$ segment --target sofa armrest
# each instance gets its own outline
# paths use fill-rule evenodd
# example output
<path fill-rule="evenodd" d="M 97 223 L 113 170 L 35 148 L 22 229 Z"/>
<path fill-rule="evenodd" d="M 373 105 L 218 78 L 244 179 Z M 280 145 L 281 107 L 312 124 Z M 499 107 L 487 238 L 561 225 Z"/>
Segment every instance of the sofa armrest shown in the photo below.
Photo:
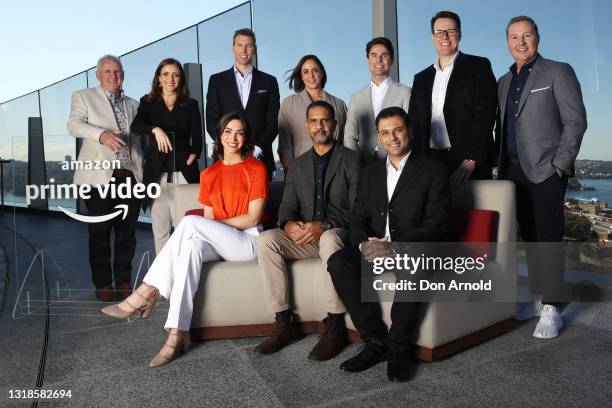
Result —
<path fill-rule="evenodd" d="M 177 186 L 175 192 L 175 202 L 174 209 L 175 207 L 176 226 L 181 221 L 187 211 L 197 208 L 202 208 L 203 206 L 197 200 L 199 192 L 199 184 L 186 184 Z"/>

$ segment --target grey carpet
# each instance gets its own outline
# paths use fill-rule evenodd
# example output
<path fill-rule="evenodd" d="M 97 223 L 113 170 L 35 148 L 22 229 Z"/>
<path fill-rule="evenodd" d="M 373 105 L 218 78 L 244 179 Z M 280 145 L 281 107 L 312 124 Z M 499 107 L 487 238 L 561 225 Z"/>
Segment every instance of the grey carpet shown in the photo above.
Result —
<path fill-rule="evenodd" d="M 319 363 L 305 358 L 318 337 L 312 335 L 272 356 L 262 356 L 251 351 L 260 338 L 208 341 L 195 344 L 189 353 L 167 366 L 151 369 L 147 364 L 164 342 L 164 334 L 161 329 L 164 319 L 163 305 L 148 321 L 121 322 L 95 313 L 102 304 L 92 301 L 93 291 L 86 266 L 87 253 L 86 230 L 80 223 L 42 217 L 18 215 L 19 230 L 36 248 L 48 250 L 64 271 L 72 289 L 73 308 L 64 313 L 52 306 L 43 389 L 72 390 L 72 399 L 38 401 L 41 407 L 408 407 L 612 407 L 612 303 L 572 303 L 562 312 L 567 326 L 556 340 L 537 340 L 531 336 L 537 320 L 515 325 L 512 331 L 440 362 L 419 365 L 415 378 L 408 383 L 392 384 L 386 380 L 384 363 L 362 373 L 352 374 L 341 372 L 337 366 L 360 349 L 358 345 L 351 345 L 335 360 Z M 0 320 L 0 407 L 31 406 L 32 400 L 9 400 L 8 389 L 34 389 L 39 369 L 45 319 L 44 313 L 23 316 L 15 320 L 11 316 L 16 297 L 15 276 L 8 290 L 8 301 Z M 137 261 L 144 251 L 152 248 L 151 233 L 138 230 Z M 21 279 L 33 252 L 20 245 L 18 266 Z M 31 286 L 33 297 L 41 280 L 33 277 L 26 287 Z M 4 272 L 0 269 L 0 291 L 4 280 Z M 2 243 L 10 242 L 11 237 L 2 236 Z"/>

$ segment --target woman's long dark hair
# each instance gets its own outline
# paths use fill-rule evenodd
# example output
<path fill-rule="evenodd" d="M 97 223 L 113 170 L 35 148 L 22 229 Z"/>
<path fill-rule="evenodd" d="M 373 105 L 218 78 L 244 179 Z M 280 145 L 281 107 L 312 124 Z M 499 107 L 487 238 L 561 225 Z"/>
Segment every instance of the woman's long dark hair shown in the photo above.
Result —
<path fill-rule="evenodd" d="M 160 62 L 155 72 L 152 84 L 151 91 L 144 97 L 150 102 L 159 101 L 162 97 L 162 89 L 160 85 L 159 77 L 163 68 L 168 65 L 174 65 L 178 67 L 180 74 L 180 82 L 177 91 L 177 103 L 181 101 L 189 96 L 189 89 L 187 83 L 185 74 L 182 65 L 178 60 L 171 58 L 166 58 Z"/>
<path fill-rule="evenodd" d="M 249 126 L 243 116 L 237 112 L 229 112 L 221 117 L 215 130 L 215 135 L 213 153 L 213 161 L 222 160 L 224 156 L 223 146 L 221 142 L 221 137 L 225 128 L 233 120 L 239 120 L 242 124 L 244 128 L 244 141 L 241 152 L 241 156 L 243 160 L 253 154 L 254 146 L 255 146 Z"/>
<path fill-rule="evenodd" d="M 296 93 L 305 89 L 305 85 L 301 77 L 301 70 L 304 63 L 308 60 L 313 60 L 320 68 L 322 76 L 321 81 L 321 88 L 324 88 L 327 80 L 327 77 L 325 69 L 322 63 L 316 55 L 309 54 L 302 57 L 294 69 L 286 72 L 286 74 L 291 73 L 286 80 L 288 83 L 290 89 L 294 89 Z"/>

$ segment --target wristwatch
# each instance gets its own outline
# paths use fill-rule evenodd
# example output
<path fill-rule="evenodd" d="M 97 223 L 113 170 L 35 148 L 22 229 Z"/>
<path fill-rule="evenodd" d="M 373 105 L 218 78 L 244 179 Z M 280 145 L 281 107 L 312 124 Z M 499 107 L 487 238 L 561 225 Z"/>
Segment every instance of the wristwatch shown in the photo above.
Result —
<path fill-rule="evenodd" d="M 324 232 L 329 230 L 333 228 L 332 224 L 327 220 L 323 221 L 322 220 L 321 225 L 322 229 Z"/>

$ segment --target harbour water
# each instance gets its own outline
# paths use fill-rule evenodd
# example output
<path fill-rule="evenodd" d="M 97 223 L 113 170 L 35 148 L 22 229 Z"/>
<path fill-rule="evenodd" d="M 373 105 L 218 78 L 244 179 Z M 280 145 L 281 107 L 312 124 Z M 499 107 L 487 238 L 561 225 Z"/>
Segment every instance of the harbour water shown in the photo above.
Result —
<path fill-rule="evenodd" d="M 581 185 L 588 187 L 593 187 L 596 189 L 592 191 L 572 191 L 568 190 L 566 193 L 566 198 L 572 197 L 575 198 L 579 198 L 589 200 L 594 198 L 601 200 L 606 201 L 608 208 L 612 208 L 612 179 L 578 179 Z"/>

